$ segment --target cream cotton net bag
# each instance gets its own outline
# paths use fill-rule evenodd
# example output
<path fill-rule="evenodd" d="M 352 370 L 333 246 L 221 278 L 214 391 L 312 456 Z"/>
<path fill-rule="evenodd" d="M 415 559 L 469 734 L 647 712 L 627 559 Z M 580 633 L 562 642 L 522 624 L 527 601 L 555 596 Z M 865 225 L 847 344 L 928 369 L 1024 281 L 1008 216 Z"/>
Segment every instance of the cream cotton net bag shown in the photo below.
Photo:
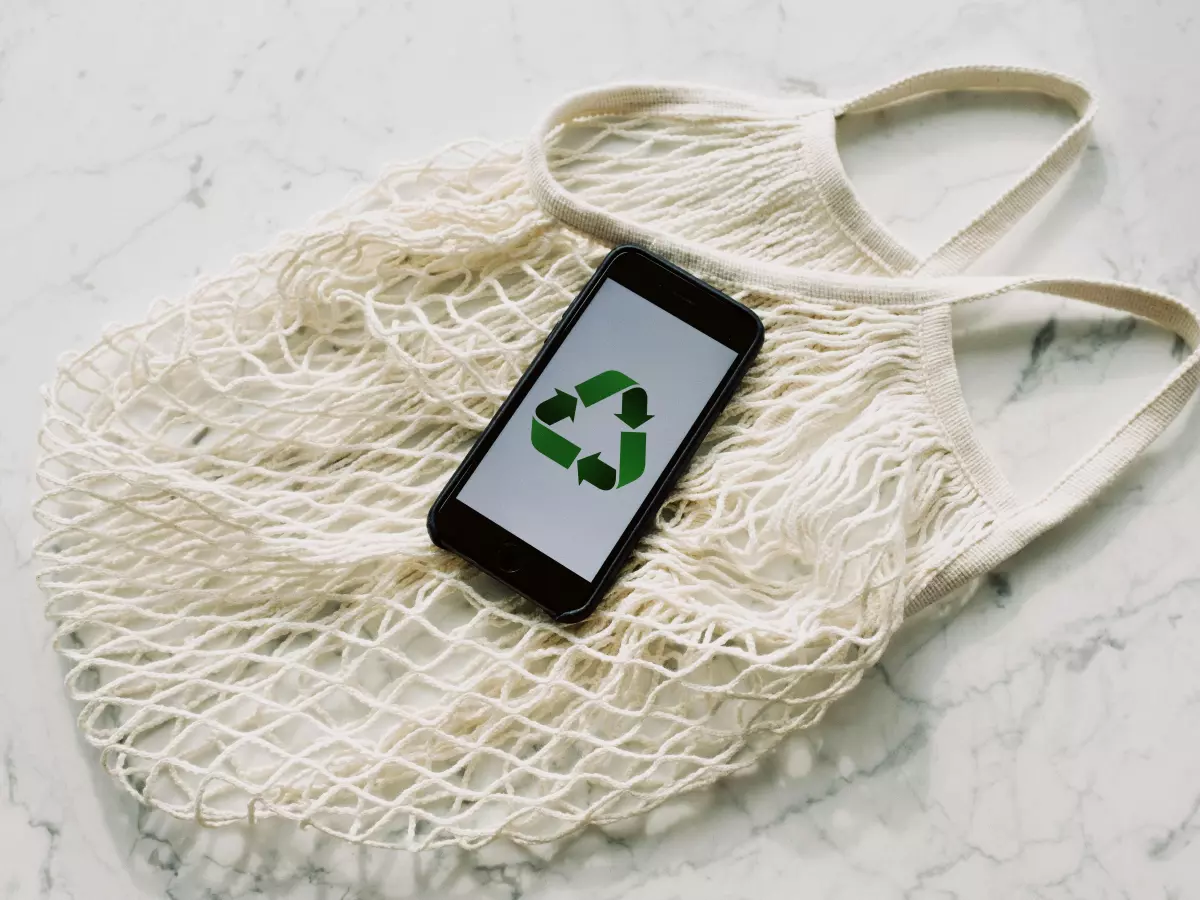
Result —
<path fill-rule="evenodd" d="M 651 87 L 593 92 L 567 101 L 538 131 L 526 154 L 477 145 L 390 170 L 355 198 L 298 232 L 64 361 L 48 392 L 38 469 L 41 579 L 85 735 L 119 784 L 148 806 L 213 825 L 280 815 L 353 841 L 389 847 L 478 846 L 499 835 L 535 843 L 636 814 L 750 764 L 790 732 L 812 724 L 876 662 L 905 616 L 971 581 L 1090 500 L 1171 421 L 1197 384 L 1195 352 L 1144 405 L 1034 503 L 1019 503 L 974 437 L 953 367 L 950 308 L 1030 289 L 1076 298 L 1150 318 L 1195 346 L 1200 328 L 1188 307 L 1150 291 L 1084 280 L 853 277 L 953 269 L 972 258 L 1045 191 L 1083 141 L 1077 125 L 1015 188 L 930 258 L 919 262 L 862 215 L 849 193 L 800 162 L 808 138 L 843 109 L 826 101 L 769 101 L 693 89 Z M 428 541 L 424 517 L 436 494 L 610 244 L 627 240 L 650 246 L 755 307 L 767 329 L 759 358 L 609 596 L 581 626 L 560 627 Z M 858 109 L 953 86 L 1046 88 L 1086 104 L 1086 94 L 1055 76 L 1009 70 L 931 72 L 856 101 Z"/>

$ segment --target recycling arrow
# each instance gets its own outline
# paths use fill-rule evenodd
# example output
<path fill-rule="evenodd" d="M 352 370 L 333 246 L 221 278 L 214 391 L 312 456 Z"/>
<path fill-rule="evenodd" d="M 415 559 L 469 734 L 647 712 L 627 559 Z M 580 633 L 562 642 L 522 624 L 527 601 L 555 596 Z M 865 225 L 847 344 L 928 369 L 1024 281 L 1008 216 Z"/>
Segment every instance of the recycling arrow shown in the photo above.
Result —
<path fill-rule="evenodd" d="M 569 393 L 556 389 L 556 395 L 536 406 L 535 416 L 547 425 L 553 425 L 565 419 L 574 419 L 577 403 L 576 397 Z"/>
<path fill-rule="evenodd" d="M 621 434 L 620 443 L 619 478 L 617 486 L 621 487 L 634 481 L 642 475 L 645 469 L 646 449 L 646 434 L 642 432 L 626 431 Z"/>
<path fill-rule="evenodd" d="M 548 427 L 568 418 L 574 419 L 577 402 L 574 395 L 558 390 L 555 396 L 539 404 L 535 410 L 535 416 L 532 421 L 532 445 L 540 452 L 564 468 L 569 468 L 580 452 L 580 448 Z"/>
<path fill-rule="evenodd" d="M 647 440 L 646 434 L 638 429 L 654 417 L 648 411 L 648 393 L 633 379 L 618 370 L 607 370 L 575 386 L 576 396 L 560 389 L 555 389 L 555 395 L 537 404 L 531 424 L 531 437 L 534 448 L 565 469 L 576 464 L 578 484 L 586 482 L 603 491 L 619 488 L 640 478 L 645 472 Z M 621 392 L 621 411 L 615 416 L 630 429 L 621 433 L 618 465 L 616 469 L 601 459 L 599 452 L 580 458 L 581 448 L 550 427 L 568 419 L 574 421 L 579 401 L 586 408 L 594 405 Z"/>
<path fill-rule="evenodd" d="M 622 421 L 631 428 L 637 429 L 654 416 L 647 414 L 648 399 L 645 390 L 639 387 L 635 387 L 626 391 L 622 397 L 622 411 L 616 417 Z"/>
<path fill-rule="evenodd" d="M 601 460 L 599 452 L 580 459 L 577 466 L 578 478 L 578 483 L 588 482 L 601 490 L 607 491 L 613 488 L 617 479 L 617 472 L 609 465 Z"/>
<path fill-rule="evenodd" d="M 534 418 L 532 422 L 532 444 L 538 451 L 564 468 L 569 468 L 580 452 L 580 447 L 557 433 Z"/>
<path fill-rule="evenodd" d="M 609 370 L 593 377 L 576 386 L 576 391 L 585 407 L 589 407 L 625 389 L 636 385 L 635 381 L 617 370 Z"/>

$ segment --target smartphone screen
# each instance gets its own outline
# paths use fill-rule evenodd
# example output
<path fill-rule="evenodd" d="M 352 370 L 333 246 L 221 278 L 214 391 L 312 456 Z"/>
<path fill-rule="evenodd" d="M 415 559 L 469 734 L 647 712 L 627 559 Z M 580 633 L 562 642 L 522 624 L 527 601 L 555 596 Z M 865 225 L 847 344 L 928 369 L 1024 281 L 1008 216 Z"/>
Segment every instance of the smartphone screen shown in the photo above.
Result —
<path fill-rule="evenodd" d="M 737 353 L 611 278 L 605 281 L 462 489 L 457 499 L 590 582 L 596 575 L 702 411 L 737 361 Z"/>
<path fill-rule="evenodd" d="M 651 518 L 762 342 L 762 325 L 748 309 L 660 259 L 638 248 L 617 248 L 570 307 L 536 359 L 434 504 L 428 524 L 436 544 L 468 558 L 563 621 L 576 621 L 592 609 L 628 554 L 641 527 Z"/>

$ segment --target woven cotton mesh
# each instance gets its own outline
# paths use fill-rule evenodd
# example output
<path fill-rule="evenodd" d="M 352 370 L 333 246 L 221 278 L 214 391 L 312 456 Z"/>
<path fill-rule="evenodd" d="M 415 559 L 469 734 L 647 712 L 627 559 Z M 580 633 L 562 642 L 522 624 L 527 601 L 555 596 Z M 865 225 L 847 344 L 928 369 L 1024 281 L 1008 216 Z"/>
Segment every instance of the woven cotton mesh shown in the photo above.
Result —
<path fill-rule="evenodd" d="M 768 336 L 760 357 L 602 607 L 582 625 L 561 628 L 428 540 L 424 520 L 433 499 L 606 250 L 545 217 L 528 195 L 517 153 L 475 146 L 392 170 L 346 205 L 277 245 L 65 360 L 49 390 L 39 466 L 42 582 L 84 731 L 110 773 L 146 805 L 212 825 L 281 815 L 353 841 L 389 846 L 479 845 L 498 835 L 534 843 L 635 814 L 750 763 L 792 731 L 811 724 L 875 662 L 902 618 L 905 599 L 935 562 L 988 527 L 989 514 L 951 460 L 922 389 L 916 311 L 824 303 L 798 296 L 741 296 L 762 315 Z M 734 192 L 739 165 L 762 175 L 755 197 L 785 232 L 816 216 L 786 165 L 787 141 L 765 139 L 753 164 L 742 152 L 744 134 L 682 141 L 674 124 L 656 137 L 640 122 L 638 139 L 559 141 L 554 157 L 568 179 L 602 200 L 604 170 L 613 173 L 612 201 L 685 234 L 739 247 L 752 242 L 754 208 L 741 208 L 729 231 L 698 212 Z M 766 242 L 753 252 L 805 265 L 844 250 L 833 235 L 826 244 Z M 665 177 L 629 181 L 630 151 Z"/>
<path fill-rule="evenodd" d="M 761 261 L 779 262 L 811 269 L 866 275 L 894 274 L 848 237 L 822 198 L 813 173 L 805 168 L 804 137 L 795 116 L 785 119 L 763 117 L 639 116 L 588 116 L 559 129 L 547 151 L 548 160 L 562 184 L 576 196 L 639 225 L 661 228 L 716 248 Z"/>

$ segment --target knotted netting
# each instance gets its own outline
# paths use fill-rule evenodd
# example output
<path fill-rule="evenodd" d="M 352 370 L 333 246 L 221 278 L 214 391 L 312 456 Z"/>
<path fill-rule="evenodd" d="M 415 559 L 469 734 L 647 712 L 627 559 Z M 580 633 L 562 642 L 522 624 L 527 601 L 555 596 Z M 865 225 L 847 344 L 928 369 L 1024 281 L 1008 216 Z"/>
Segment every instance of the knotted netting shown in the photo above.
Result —
<path fill-rule="evenodd" d="M 83 731 L 115 780 L 148 806 L 213 825 L 279 815 L 355 841 L 386 846 L 480 845 L 498 835 L 535 843 L 636 814 L 751 763 L 790 732 L 812 724 L 874 664 L 902 618 L 906 598 L 940 558 L 987 527 L 989 514 L 953 463 L 921 386 L 920 316 L 911 309 L 751 292 L 723 283 L 763 317 L 767 341 L 756 363 L 600 609 L 580 626 L 559 626 L 428 540 L 424 519 L 435 496 L 608 248 L 548 217 L 530 196 L 518 151 L 472 144 L 387 173 L 345 205 L 176 300 L 156 304 L 144 321 L 107 331 L 94 346 L 64 360 L 48 391 L 38 470 L 41 577 Z M 725 245 L 798 266 L 860 269 L 836 239 L 753 242 L 754 212 L 786 233 L 797 206 L 818 217 L 786 163 L 793 151 L 785 125 L 597 120 L 551 150 L 569 185 L 692 238 L 718 241 L 713 205 L 737 204 Z M 754 167 L 755 195 L 738 194 L 737 170 Z M 635 169 L 637 203 L 621 200 Z"/>

